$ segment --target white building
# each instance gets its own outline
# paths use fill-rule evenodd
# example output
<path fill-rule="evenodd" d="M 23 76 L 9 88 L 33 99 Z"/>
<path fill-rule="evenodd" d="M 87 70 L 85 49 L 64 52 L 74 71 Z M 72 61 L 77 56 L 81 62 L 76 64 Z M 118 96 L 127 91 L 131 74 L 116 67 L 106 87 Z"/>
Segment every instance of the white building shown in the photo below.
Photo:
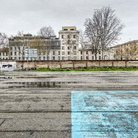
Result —
<path fill-rule="evenodd" d="M 82 43 L 81 48 L 79 50 L 79 60 L 102 60 L 102 49 L 101 48 L 97 49 L 94 49 L 96 48 L 92 45 L 88 43 Z M 114 59 L 113 56 L 113 50 L 110 48 L 107 49 L 107 50 L 103 52 L 103 60 L 113 60 Z"/>
<path fill-rule="evenodd" d="M 36 36 L 32 36 L 31 34 L 27 34 L 22 36 L 17 36 L 9 39 L 9 59 L 14 60 L 102 60 L 102 53 L 101 49 L 99 49 L 96 55 L 98 56 L 95 56 L 95 51 L 93 50 L 93 46 L 87 43 L 82 43 L 82 47 L 84 48 L 79 48 L 79 32 L 76 28 L 75 26 L 64 26 L 60 32 L 59 30 L 59 38 L 56 38 L 56 36 L 52 36 L 48 38 Z M 33 39 L 35 44 L 35 38 L 39 39 L 44 42 L 46 46 L 45 47 L 41 46 L 37 49 L 38 55 L 37 53 L 37 58 L 26 58 L 24 53 L 25 49 L 28 49 L 32 47 L 30 47 L 30 43 Z M 103 60 L 106 60 L 113 59 L 111 56 L 111 51 L 109 50 L 108 49 L 105 53 L 104 51 Z M 37 39 L 36 42 L 37 44 Z"/>
<path fill-rule="evenodd" d="M 38 37 L 33 36 L 30 34 L 25 34 L 25 35 L 18 37 L 19 36 L 15 37 L 9 39 L 9 59 L 13 60 L 59 60 L 60 58 L 60 54 L 59 56 L 60 50 L 60 43 L 59 39 L 54 36 L 49 37 L 51 38 L 47 38 L 36 36 Z M 29 49 L 30 48 L 29 44 L 32 40 L 35 41 L 35 38 L 40 38 L 43 42 L 44 40 L 45 45 L 46 45 L 45 47 L 41 49 L 41 48 L 37 50 L 39 54 L 38 54 L 37 58 L 29 58 L 27 59 L 25 56 L 25 49 Z M 37 39 L 36 42 L 37 44 Z"/>
<path fill-rule="evenodd" d="M 61 44 L 60 51 L 61 49 L 61 55 L 60 60 L 79 60 L 79 31 L 75 29 L 77 28 L 74 26 L 65 26 L 67 27 L 62 27 L 62 29 L 63 30 L 59 31 L 59 37 Z"/>

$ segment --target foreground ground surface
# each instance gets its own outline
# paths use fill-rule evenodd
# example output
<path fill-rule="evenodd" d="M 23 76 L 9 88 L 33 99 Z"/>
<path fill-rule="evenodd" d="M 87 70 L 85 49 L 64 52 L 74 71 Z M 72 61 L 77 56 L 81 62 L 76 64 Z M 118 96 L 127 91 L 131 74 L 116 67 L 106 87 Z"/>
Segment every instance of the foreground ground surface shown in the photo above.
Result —
<path fill-rule="evenodd" d="M 93 138 L 98 137 L 117 138 L 115 137 L 124 138 L 128 138 L 132 137 L 137 138 L 138 134 L 138 124 L 137 126 L 138 118 L 138 71 L 129 71 L 101 72 L 95 71 L 93 72 L 5 72 L 5 75 L 0 75 L 0 138 L 72 138 Z"/>

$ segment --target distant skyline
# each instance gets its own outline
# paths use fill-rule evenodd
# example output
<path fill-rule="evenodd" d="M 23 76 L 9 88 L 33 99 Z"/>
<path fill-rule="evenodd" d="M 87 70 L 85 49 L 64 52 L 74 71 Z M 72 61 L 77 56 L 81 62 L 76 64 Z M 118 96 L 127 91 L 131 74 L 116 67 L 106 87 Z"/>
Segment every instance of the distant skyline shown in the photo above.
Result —
<path fill-rule="evenodd" d="M 18 31 L 22 31 L 25 33 L 30 33 L 34 35 L 37 35 L 37 33 L 41 27 L 48 26 L 50 25 L 54 30 L 55 32 L 57 37 L 58 37 L 58 33 L 62 28 L 62 26 L 76 26 L 78 30 L 80 29 L 84 30 L 84 26 L 83 25 L 85 21 L 86 18 L 91 18 L 94 11 L 94 9 L 98 9 L 103 7 L 104 6 L 109 6 L 113 9 L 115 10 L 116 16 L 120 19 L 122 23 L 124 23 L 125 27 L 122 32 L 122 35 L 120 35 L 120 40 L 117 44 L 126 42 L 134 40 L 138 40 L 138 16 L 137 18 L 138 9 L 137 4 L 138 6 L 138 0 L 95 0 L 97 1 L 89 0 L 36 0 L 0 0 L 0 32 L 5 33 L 10 37 L 12 35 L 16 35 Z"/>

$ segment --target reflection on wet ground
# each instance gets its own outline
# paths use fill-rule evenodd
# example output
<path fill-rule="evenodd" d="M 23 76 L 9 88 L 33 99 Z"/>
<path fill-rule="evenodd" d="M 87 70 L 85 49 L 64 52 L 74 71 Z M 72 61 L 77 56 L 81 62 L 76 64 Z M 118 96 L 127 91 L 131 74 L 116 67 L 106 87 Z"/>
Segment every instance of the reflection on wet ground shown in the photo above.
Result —
<path fill-rule="evenodd" d="M 41 77 L 31 77 L 27 76 L 29 77 L 15 77 L 18 78 L 41 78 L 39 79 L 48 78 L 56 78 L 53 76 Z"/>
<path fill-rule="evenodd" d="M 13 84 L 11 87 L 11 85 L 7 87 L 10 88 L 35 88 L 33 87 L 40 88 L 58 88 L 66 86 L 68 84 L 74 84 L 78 82 L 8 82 L 4 84 Z"/>

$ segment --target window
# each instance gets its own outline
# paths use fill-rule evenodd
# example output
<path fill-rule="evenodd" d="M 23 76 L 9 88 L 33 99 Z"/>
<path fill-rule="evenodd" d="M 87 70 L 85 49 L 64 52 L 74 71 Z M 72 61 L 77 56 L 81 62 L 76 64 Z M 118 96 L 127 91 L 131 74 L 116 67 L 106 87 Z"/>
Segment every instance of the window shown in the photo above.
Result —
<path fill-rule="evenodd" d="M 74 29 L 70 29 L 70 31 L 74 31 Z"/>
<path fill-rule="evenodd" d="M 60 55 L 60 51 L 58 51 L 58 55 Z"/>
<path fill-rule="evenodd" d="M 68 60 L 70 60 L 70 56 L 68 56 Z"/>
<path fill-rule="evenodd" d="M 81 50 L 81 54 L 82 56 L 82 52 Z"/>
<path fill-rule="evenodd" d="M 58 60 L 60 60 L 60 56 L 59 55 Z"/>
<path fill-rule="evenodd" d="M 64 35 L 61 36 L 63 40 L 64 36 Z"/>
<path fill-rule="evenodd" d="M 88 51 L 86 51 L 86 54 L 88 54 Z"/>
<path fill-rule="evenodd" d="M 74 46 L 74 49 L 76 49 L 76 46 Z"/>
<path fill-rule="evenodd" d="M 92 51 L 92 54 L 94 54 L 94 51 Z"/>
<path fill-rule="evenodd" d="M 86 60 L 88 60 L 88 56 L 86 56 Z"/>
<path fill-rule="evenodd" d="M 70 47 L 68 47 L 68 50 L 70 50 Z"/>
<path fill-rule="evenodd" d="M 53 55 L 55 55 L 55 51 L 53 51 Z"/>
<path fill-rule="evenodd" d="M 76 41 L 72 41 L 73 44 L 76 44 Z"/>
<path fill-rule="evenodd" d="M 64 29 L 64 31 L 67 31 L 69 29 Z"/>
<path fill-rule="evenodd" d="M 70 38 L 70 35 L 68 35 L 68 38 Z"/>
<path fill-rule="evenodd" d="M 53 60 L 55 60 L 55 56 L 53 56 Z"/>
<path fill-rule="evenodd" d="M 68 55 L 70 55 L 70 51 L 68 51 Z"/>
<path fill-rule="evenodd" d="M 77 59 L 75 55 L 74 60 L 76 60 Z"/>
<path fill-rule="evenodd" d="M 76 38 L 76 35 L 73 35 L 73 38 Z"/>
<path fill-rule="evenodd" d="M 65 48 L 66 47 L 62 46 L 62 50 L 65 50 Z"/>
<path fill-rule="evenodd" d="M 76 55 L 76 51 L 74 51 L 74 55 Z"/>
<path fill-rule="evenodd" d="M 66 57 L 62 57 L 62 60 L 66 59 L 64 58 Z"/>
<path fill-rule="evenodd" d="M 101 60 L 101 56 L 99 56 L 99 60 Z"/>
<path fill-rule="evenodd" d="M 101 51 L 99 51 L 99 54 L 101 54 Z"/>
<path fill-rule="evenodd" d="M 15 54 L 16 56 L 16 51 Z"/>
<path fill-rule="evenodd" d="M 81 61 L 83 59 L 81 55 Z"/>
<path fill-rule="evenodd" d="M 65 55 L 65 52 L 63 50 L 62 55 Z"/>
<path fill-rule="evenodd" d="M 1 57 L 1 53 L 0 51 L 0 55 Z"/>
<path fill-rule="evenodd" d="M 92 60 L 94 60 L 94 56 L 92 56 Z"/>

